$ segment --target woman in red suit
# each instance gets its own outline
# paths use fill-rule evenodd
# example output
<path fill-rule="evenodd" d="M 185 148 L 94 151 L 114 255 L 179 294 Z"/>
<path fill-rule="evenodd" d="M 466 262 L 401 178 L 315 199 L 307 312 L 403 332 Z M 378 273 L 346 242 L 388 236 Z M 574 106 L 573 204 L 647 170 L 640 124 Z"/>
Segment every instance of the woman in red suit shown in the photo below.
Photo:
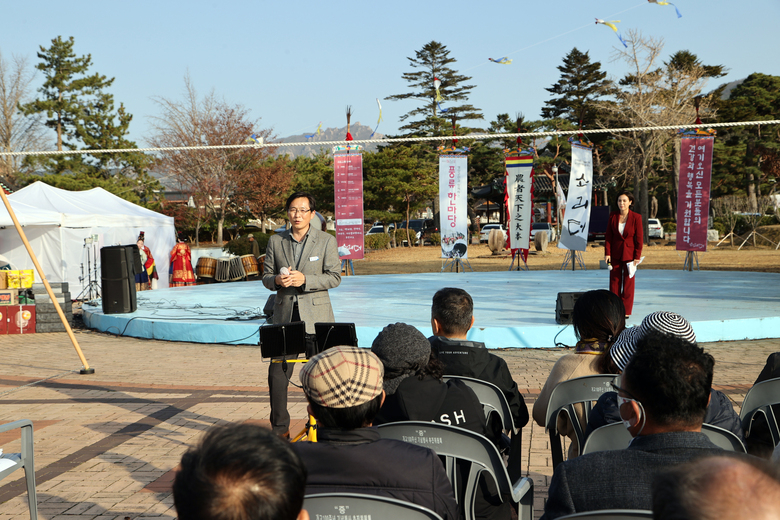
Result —
<path fill-rule="evenodd" d="M 629 210 L 635 201 L 633 195 L 627 191 L 623 191 L 618 195 L 617 200 L 618 211 L 611 213 L 605 239 L 605 261 L 612 266 L 610 273 L 610 291 L 619 296 L 624 303 L 626 315 L 631 315 L 633 306 L 635 278 L 629 278 L 628 263 L 633 262 L 635 266 L 641 257 L 643 242 L 643 227 L 641 217 L 638 213 Z"/>

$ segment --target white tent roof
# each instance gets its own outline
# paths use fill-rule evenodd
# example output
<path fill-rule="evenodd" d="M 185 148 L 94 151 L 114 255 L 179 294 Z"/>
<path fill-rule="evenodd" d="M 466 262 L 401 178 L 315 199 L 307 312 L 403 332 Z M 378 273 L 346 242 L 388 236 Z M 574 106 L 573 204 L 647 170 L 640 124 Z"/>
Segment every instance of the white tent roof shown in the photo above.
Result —
<path fill-rule="evenodd" d="M 11 200 L 9 196 L 9 201 L 16 217 L 22 226 L 41 225 L 59 225 L 61 221 L 61 213 L 43 209 L 18 201 Z M 0 226 L 13 226 L 13 221 L 4 204 L 0 204 Z"/>
<path fill-rule="evenodd" d="M 100 188 L 77 192 L 57 188 L 38 181 L 8 196 L 16 213 L 16 204 L 20 203 L 37 211 L 41 219 L 46 217 L 51 218 L 51 212 L 59 213 L 56 223 L 66 227 L 85 227 L 123 225 L 128 227 L 149 225 L 151 221 L 156 221 L 161 225 L 173 220 L 172 218 L 134 204 L 108 192 Z M 0 220 L 4 217 L 0 212 Z"/>

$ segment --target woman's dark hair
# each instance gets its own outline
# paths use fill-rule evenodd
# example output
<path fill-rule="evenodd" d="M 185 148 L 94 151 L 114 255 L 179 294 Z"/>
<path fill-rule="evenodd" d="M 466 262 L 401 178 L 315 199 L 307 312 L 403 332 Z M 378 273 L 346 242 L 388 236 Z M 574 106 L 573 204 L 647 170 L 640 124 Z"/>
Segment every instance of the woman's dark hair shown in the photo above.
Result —
<path fill-rule="evenodd" d="M 630 208 L 634 205 L 635 199 L 633 193 L 624 190 L 624 191 L 619 192 L 615 198 L 615 205 L 617 208 L 617 202 L 620 197 L 620 196 L 625 195 L 629 200 L 629 208 Z"/>
<path fill-rule="evenodd" d="M 334 428 L 346 430 L 352 430 L 365 427 L 372 424 L 381 407 L 382 399 L 382 392 L 372 400 L 357 406 L 344 408 L 331 408 L 322 406 L 310 400 L 309 403 L 312 409 L 312 414 L 323 427 L 330 428 Z"/>
<path fill-rule="evenodd" d="M 613 373 L 610 367 L 609 348 L 625 327 L 625 308 L 621 298 L 608 290 L 594 290 L 583 293 L 576 301 L 572 314 L 573 325 L 575 334 L 578 340 L 595 340 L 601 343 L 606 343 L 607 347 L 601 355 L 597 363 L 600 373 Z"/>
<path fill-rule="evenodd" d="M 418 379 L 423 380 L 426 376 L 430 376 L 440 381 L 442 380 L 445 370 L 445 364 L 439 360 L 434 352 L 432 351 L 427 365 L 421 368 L 417 373 Z"/>

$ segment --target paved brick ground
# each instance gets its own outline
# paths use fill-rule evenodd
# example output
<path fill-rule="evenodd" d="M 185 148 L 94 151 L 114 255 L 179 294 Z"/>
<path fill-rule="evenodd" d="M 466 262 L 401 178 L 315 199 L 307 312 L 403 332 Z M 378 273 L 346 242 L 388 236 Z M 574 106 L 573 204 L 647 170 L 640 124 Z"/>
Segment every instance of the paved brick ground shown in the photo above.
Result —
<path fill-rule="evenodd" d="M 27 417 L 35 423 L 36 474 L 40 517 L 47 520 L 107 520 L 143 517 L 175 518 L 170 488 L 173 472 L 182 454 L 209 426 L 225 422 L 251 420 L 266 425 L 269 408 L 266 381 L 267 364 L 263 363 L 256 348 L 250 347 L 177 343 L 116 337 L 92 332 L 75 333 L 95 375 L 79 375 L 80 362 L 67 336 L 63 333 L 0 337 L 0 423 Z M 780 340 L 704 344 L 717 360 L 715 384 L 729 395 L 737 408 L 771 352 L 780 350 Z M 555 360 L 566 352 L 562 349 L 497 351 L 508 363 L 530 409 Z M 541 514 L 551 473 L 548 440 L 543 429 L 531 423 L 523 432 L 527 472 L 536 482 L 536 512 Z M 0 520 L 22 520 L 28 517 L 22 472 L 17 472 L 0 483 Z M 298 429 L 305 419 L 305 405 L 301 390 L 290 388 L 290 410 Z M 19 434 L 0 434 L 0 446 L 6 452 L 19 451 Z"/>

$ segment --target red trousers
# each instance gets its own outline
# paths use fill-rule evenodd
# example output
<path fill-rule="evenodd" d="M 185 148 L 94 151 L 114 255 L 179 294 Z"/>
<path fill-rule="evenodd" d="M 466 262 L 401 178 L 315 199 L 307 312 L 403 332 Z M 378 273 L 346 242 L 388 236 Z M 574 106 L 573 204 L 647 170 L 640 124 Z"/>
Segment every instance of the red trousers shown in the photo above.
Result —
<path fill-rule="evenodd" d="M 621 298 L 625 308 L 626 315 L 631 315 L 633 306 L 634 296 L 635 278 L 630 278 L 628 271 L 627 262 L 613 262 L 612 263 L 613 268 L 610 272 L 609 281 L 609 290 Z"/>

